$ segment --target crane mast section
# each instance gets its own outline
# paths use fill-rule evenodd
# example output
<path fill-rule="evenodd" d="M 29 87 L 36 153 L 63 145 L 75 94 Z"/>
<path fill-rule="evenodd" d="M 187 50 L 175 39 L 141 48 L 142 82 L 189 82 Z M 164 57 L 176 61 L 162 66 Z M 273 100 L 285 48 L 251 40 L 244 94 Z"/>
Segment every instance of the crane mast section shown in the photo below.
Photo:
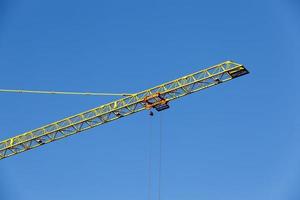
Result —
<path fill-rule="evenodd" d="M 157 95 L 161 98 L 165 104 L 180 97 L 220 84 L 249 73 L 243 65 L 231 61 L 227 61 L 197 72 L 160 85 L 150 89 L 129 96 L 81 113 L 33 130 L 0 142 L 0 160 L 20 153 L 69 136 L 103 124 L 132 114 L 147 109 L 151 109 L 148 103 L 152 101 L 153 105 L 160 104 L 157 101 Z"/>

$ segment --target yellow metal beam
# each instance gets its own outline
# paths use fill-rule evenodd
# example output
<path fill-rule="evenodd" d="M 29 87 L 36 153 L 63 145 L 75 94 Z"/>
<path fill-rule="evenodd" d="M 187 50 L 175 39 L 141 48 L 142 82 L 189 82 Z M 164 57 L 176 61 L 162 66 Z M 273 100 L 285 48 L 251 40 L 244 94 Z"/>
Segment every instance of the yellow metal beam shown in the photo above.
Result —
<path fill-rule="evenodd" d="M 86 130 L 103 124 L 132 114 L 152 107 L 161 110 L 167 108 L 168 102 L 192 93 L 220 84 L 249 73 L 247 69 L 242 65 L 231 61 L 227 61 L 222 63 L 183 77 L 177 79 L 132 95 L 112 102 L 87 111 L 64 119 L 22 134 L 0 142 L 0 160 L 52 142 Z"/>

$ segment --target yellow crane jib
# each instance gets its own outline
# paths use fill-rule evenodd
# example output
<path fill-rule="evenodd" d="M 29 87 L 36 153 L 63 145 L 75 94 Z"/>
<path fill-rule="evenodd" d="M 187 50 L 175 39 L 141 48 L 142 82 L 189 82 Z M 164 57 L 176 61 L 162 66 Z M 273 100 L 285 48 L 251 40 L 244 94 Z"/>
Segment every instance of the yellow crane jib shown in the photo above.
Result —
<path fill-rule="evenodd" d="M 208 68 L 160 85 L 150 89 L 130 95 L 115 101 L 64 119 L 8 139 L 0 142 L 0 160 L 52 142 L 103 124 L 132 114 L 147 109 L 151 109 L 153 108 L 159 111 L 169 108 L 168 102 L 184 96 L 231 80 L 249 73 L 247 69 L 242 65 L 231 61 L 227 61 Z"/>

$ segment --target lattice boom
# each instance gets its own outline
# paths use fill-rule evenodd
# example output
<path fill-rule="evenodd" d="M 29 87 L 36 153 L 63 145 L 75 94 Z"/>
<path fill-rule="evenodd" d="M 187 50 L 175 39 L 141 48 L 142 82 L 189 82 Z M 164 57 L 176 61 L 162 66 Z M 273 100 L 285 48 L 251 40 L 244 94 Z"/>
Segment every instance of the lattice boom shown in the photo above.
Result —
<path fill-rule="evenodd" d="M 180 78 L 155 87 L 118 100 L 112 102 L 87 111 L 64 119 L 25 133 L 0 142 L 0 159 L 8 157 L 43 145 L 63 138 L 103 124 L 126 116 L 146 109 L 148 105 L 146 105 L 144 99 L 159 93 L 160 96 L 167 102 L 171 101 L 178 98 L 219 84 L 249 73 L 243 65 L 235 63 L 231 61 L 227 61 L 222 63 L 197 72 Z"/>

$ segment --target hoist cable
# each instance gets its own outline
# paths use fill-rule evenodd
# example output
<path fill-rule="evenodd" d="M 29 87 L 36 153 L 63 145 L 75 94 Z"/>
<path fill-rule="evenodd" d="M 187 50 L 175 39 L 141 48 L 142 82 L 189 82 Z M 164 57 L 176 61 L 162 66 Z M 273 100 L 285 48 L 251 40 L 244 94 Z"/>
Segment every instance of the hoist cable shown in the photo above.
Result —
<path fill-rule="evenodd" d="M 38 94 L 47 94 L 64 95 L 77 95 L 94 96 L 130 96 L 133 94 L 123 93 L 106 93 L 88 92 L 72 92 L 54 91 L 47 91 L 29 90 L 16 90 L 4 89 L 0 89 L 0 92 L 3 93 L 21 93 Z"/>
<path fill-rule="evenodd" d="M 162 155 L 163 139 L 163 132 L 162 125 L 163 117 L 162 113 L 160 113 L 159 122 L 159 164 L 158 168 L 159 166 L 158 173 L 158 200 L 162 199 L 161 198 L 161 188 L 162 166 Z"/>
<path fill-rule="evenodd" d="M 153 126 L 153 121 L 151 116 L 150 118 L 150 125 L 149 130 L 148 147 L 148 152 L 149 150 L 148 155 L 148 200 L 151 200 L 152 186 L 152 142 Z"/>

